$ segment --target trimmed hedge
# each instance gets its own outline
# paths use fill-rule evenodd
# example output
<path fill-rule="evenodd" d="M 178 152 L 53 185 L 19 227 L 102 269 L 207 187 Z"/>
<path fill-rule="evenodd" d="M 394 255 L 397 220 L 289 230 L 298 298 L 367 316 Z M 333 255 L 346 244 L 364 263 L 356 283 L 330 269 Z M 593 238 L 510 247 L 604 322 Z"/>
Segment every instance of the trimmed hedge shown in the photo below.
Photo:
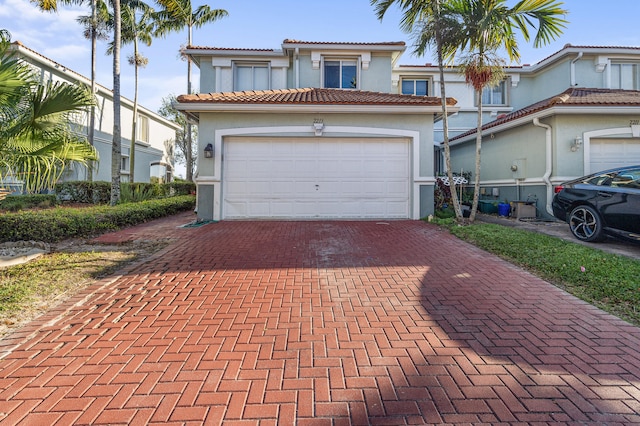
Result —
<path fill-rule="evenodd" d="M 173 197 L 119 205 L 114 207 L 106 206 L 95 206 L 84 208 L 68 208 L 60 207 L 48 210 L 7 213 L 0 215 L 0 242 L 28 240 L 27 241 L 59 242 L 65 239 L 94 236 L 105 232 L 139 224 L 151 220 L 175 214 L 195 207 L 195 197 L 191 195 Z"/>
<path fill-rule="evenodd" d="M 111 182 L 97 181 L 92 182 L 84 181 L 74 181 L 72 182 L 62 182 L 55 185 L 55 192 L 60 201 L 76 203 L 101 204 L 109 204 L 111 195 Z M 194 182 L 172 182 L 167 184 L 149 183 L 121 183 L 121 190 L 131 193 L 143 193 L 150 194 L 158 198 L 181 195 L 189 195 L 194 193 L 196 189 Z"/>

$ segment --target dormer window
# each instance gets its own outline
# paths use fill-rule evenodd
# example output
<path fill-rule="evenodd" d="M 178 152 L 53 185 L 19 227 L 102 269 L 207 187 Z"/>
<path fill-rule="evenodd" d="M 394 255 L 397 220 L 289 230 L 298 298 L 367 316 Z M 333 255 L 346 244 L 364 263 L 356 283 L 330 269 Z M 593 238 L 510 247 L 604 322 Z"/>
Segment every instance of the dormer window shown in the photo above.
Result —
<path fill-rule="evenodd" d="M 358 89 L 358 61 L 355 59 L 324 59 L 324 64 L 323 68 L 324 76 L 324 88 Z"/>
<path fill-rule="evenodd" d="M 236 62 L 234 65 L 234 91 L 268 90 L 270 89 L 270 68 L 269 63 L 264 63 L 260 62 L 252 63 Z"/>

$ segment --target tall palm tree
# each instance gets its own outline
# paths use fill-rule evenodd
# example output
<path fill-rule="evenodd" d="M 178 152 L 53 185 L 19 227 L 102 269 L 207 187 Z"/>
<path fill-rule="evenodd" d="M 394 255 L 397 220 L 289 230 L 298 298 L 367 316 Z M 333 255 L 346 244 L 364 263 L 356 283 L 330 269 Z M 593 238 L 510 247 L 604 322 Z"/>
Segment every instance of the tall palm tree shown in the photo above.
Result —
<path fill-rule="evenodd" d="M 407 33 L 413 33 L 415 43 L 414 52 L 419 55 L 424 55 L 430 46 L 435 48 L 440 77 L 440 90 L 442 106 L 443 140 L 446 168 L 451 191 L 452 202 L 457 220 L 461 221 L 463 217 L 456 189 L 451 166 L 449 137 L 448 132 L 448 109 L 444 73 L 444 50 L 450 51 L 450 46 L 458 46 L 458 22 L 449 15 L 447 6 L 448 0 L 370 0 L 375 9 L 378 19 L 382 20 L 385 14 L 392 5 L 397 5 L 401 10 L 403 14 L 400 24 L 400 28 Z"/>
<path fill-rule="evenodd" d="M 482 103 L 482 93 L 485 88 L 496 86 L 504 79 L 504 61 L 497 52 L 504 49 L 511 61 L 519 62 L 520 57 L 516 35 L 516 30 L 520 30 L 524 41 L 530 41 L 529 28 L 538 28 L 534 40 L 534 47 L 538 47 L 551 41 L 561 35 L 567 21 L 561 17 L 568 12 L 562 8 L 563 3 L 555 0 L 521 0 L 511 8 L 506 5 L 506 0 L 452 0 L 449 5 L 451 13 L 457 15 L 461 24 L 460 41 L 459 46 L 448 46 L 444 56 L 452 60 L 458 50 L 462 55 L 461 70 L 465 76 L 465 81 L 475 89 L 478 106 L 474 191 L 472 208 L 469 220 L 473 223 L 477 211 L 480 187 L 483 101 Z"/>
<path fill-rule="evenodd" d="M 0 76 L 0 180 L 9 176 L 23 182 L 28 193 L 52 188 L 66 168 L 74 164 L 84 164 L 88 161 L 97 159 L 97 153 L 93 147 L 68 124 L 75 122 L 72 114 L 79 113 L 94 104 L 94 98 L 87 88 L 62 82 L 40 84 L 26 66 L 16 59 L 10 49 L 8 33 L 0 31 Z"/>
<path fill-rule="evenodd" d="M 111 160 L 111 190 L 110 205 L 114 206 L 119 203 L 121 192 L 121 116 L 120 71 L 121 29 L 121 7 L 120 0 L 112 0 L 113 14 L 114 18 L 113 59 L 113 119 L 114 117 L 113 130 Z"/>
<path fill-rule="evenodd" d="M 161 36 L 166 36 L 169 32 L 180 31 L 187 27 L 187 47 L 192 45 L 193 28 L 199 28 L 206 24 L 215 22 L 219 19 L 228 16 L 228 11 L 221 9 L 212 9 L 207 5 L 202 5 L 194 10 L 191 0 L 155 0 L 163 9 L 155 14 L 157 24 L 156 35 Z M 188 140 L 186 160 L 186 178 L 189 182 L 193 180 L 192 152 L 191 127 L 191 123 L 188 124 L 187 136 Z M 187 57 L 187 93 L 192 94 L 191 69 L 191 60 Z"/>
<path fill-rule="evenodd" d="M 107 40 L 106 16 L 109 15 L 107 4 L 101 0 L 91 0 L 91 15 L 78 17 L 77 21 L 85 27 L 84 36 L 91 41 L 91 91 L 95 97 L 97 93 L 96 86 L 96 66 L 97 60 L 96 56 L 97 46 L 97 40 Z M 96 115 L 95 106 L 91 106 L 88 128 L 88 136 L 90 144 L 94 146 L 95 132 L 95 119 Z M 92 182 L 93 176 L 94 164 L 90 161 L 87 172 L 87 180 Z"/>
<path fill-rule="evenodd" d="M 128 57 L 129 64 L 134 66 L 134 99 L 131 136 L 131 143 L 129 159 L 129 167 L 130 171 L 129 178 L 130 182 L 135 182 L 135 142 L 137 138 L 138 112 L 138 95 L 139 67 L 145 67 L 148 63 L 148 59 L 139 52 L 138 43 L 142 42 L 149 46 L 151 45 L 153 28 L 152 22 L 152 18 L 154 11 L 149 5 L 139 0 L 124 0 L 121 5 L 122 11 L 122 18 L 121 41 L 123 45 L 133 43 L 134 53 Z M 114 43 L 110 43 L 107 53 L 112 55 L 114 48 Z M 113 26 L 113 16 L 109 16 L 109 20 L 108 25 Z"/>

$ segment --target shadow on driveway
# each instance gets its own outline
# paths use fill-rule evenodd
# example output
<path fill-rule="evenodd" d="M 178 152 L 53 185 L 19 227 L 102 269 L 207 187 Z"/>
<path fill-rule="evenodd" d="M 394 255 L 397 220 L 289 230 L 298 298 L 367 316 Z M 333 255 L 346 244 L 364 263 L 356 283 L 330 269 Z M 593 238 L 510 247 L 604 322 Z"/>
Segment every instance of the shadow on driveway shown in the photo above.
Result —
<path fill-rule="evenodd" d="M 569 295 L 547 283 L 430 225 L 419 221 L 365 222 L 309 222 L 223 222 L 190 229 L 163 228 L 162 235 L 175 235 L 176 241 L 157 255 L 92 288 L 61 309 L 24 329 L 17 346 L 5 346 L 5 356 L 0 362 L 0 423 L 98 424 L 103 423 L 155 423 L 258 424 L 388 424 L 532 422 L 621 424 L 640 423 L 640 330 Z M 137 239 L 154 230 L 138 230 Z"/>

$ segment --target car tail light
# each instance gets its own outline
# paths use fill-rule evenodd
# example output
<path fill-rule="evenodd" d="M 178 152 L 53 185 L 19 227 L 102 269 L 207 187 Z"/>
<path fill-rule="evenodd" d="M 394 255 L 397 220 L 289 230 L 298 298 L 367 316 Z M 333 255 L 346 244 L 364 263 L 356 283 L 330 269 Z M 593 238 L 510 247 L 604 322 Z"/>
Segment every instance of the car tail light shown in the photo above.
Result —
<path fill-rule="evenodd" d="M 556 194 L 562 191 L 565 187 L 562 185 L 558 185 L 554 187 L 554 193 Z"/>

